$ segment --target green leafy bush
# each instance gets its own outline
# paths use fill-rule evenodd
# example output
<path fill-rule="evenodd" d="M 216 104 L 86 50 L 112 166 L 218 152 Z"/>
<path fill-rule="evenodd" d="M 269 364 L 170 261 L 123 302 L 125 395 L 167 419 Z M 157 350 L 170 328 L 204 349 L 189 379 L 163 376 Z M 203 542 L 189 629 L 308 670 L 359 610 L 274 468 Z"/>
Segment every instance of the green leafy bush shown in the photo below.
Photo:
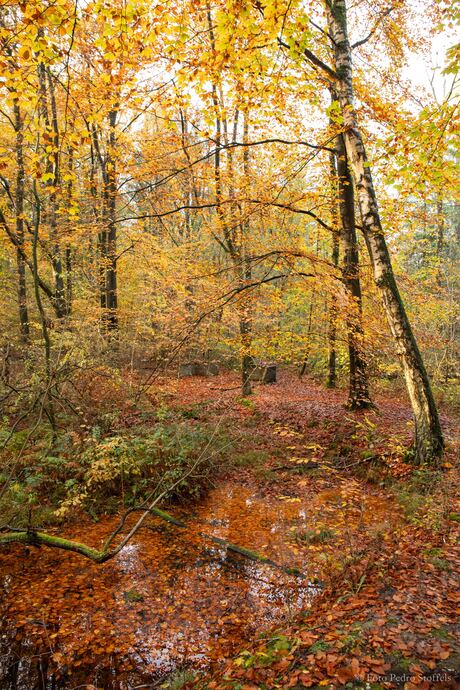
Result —
<path fill-rule="evenodd" d="M 72 508 L 80 507 L 98 512 L 108 498 L 115 496 L 122 498 L 125 505 L 133 505 L 141 501 L 148 495 L 152 497 L 166 491 L 169 497 L 198 496 L 206 482 L 213 458 L 220 451 L 209 444 L 209 429 L 197 428 L 183 423 L 167 424 L 159 423 L 143 435 L 131 436 L 111 436 L 103 439 L 91 438 L 79 460 L 79 471 L 73 483 L 66 482 L 67 494 L 57 511 L 58 515 L 64 515 Z"/>
<path fill-rule="evenodd" d="M 63 520 L 83 509 L 96 519 L 99 514 L 118 510 L 120 505 L 129 506 L 140 504 L 147 496 L 152 498 L 165 492 L 166 498 L 198 497 L 209 481 L 209 475 L 213 466 L 228 446 L 226 439 L 206 425 L 193 425 L 184 419 L 177 421 L 163 414 L 161 420 L 149 427 L 136 428 L 136 433 L 104 436 L 100 427 L 94 427 L 90 435 L 83 439 L 75 434 L 66 434 L 59 438 L 53 449 L 53 455 L 48 454 L 46 444 L 39 444 L 16 464 L 11 454 L 3 459 L 4 467 L 0 469 L 6 487 L 0 500 L 0 515 L 4 522 L 13 520 L 16 525 L 26 523 L 31 509 L 37 522 L 46 514 L 47 521 Z M 14 467 L 14 472 L 9 476 L 8 467 Z"/>

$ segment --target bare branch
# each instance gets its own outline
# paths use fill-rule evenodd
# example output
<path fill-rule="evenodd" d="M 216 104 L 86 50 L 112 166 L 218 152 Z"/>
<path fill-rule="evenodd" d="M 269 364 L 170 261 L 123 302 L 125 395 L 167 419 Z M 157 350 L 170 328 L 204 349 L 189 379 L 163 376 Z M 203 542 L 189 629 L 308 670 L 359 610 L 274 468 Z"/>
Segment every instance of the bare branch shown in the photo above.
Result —
<path fill-rule="evenodd" d="M 375 33 L 380 25 L 384 18 L 390 14 L 395 8 L 393 6 L 388 8 L 380 14 L 375 23 L 373 27 L 369 33 L 366 37 L 354 43 L 351 47 L 353 49 L 363 45 L 369 41 Z"/>

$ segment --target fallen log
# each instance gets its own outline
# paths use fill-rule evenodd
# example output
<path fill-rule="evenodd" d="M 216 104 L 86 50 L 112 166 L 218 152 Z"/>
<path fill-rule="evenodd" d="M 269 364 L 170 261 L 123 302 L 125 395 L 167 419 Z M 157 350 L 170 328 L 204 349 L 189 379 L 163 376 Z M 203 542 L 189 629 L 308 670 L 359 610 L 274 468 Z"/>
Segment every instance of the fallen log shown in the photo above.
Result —
<path fill-rule="evenodd" d="M 298 568 L 291 568 L 279 564 L 264 555 L 245 547 L 240 546 L 221 538 L 201 532 L 200 536 L 205 539 L 224 547 L 228 550 L 243 556 L 254 561 L 263 563 L 281 570 L 287 574 L 296 576 L 302 578 L 306 577 Z M 153 508 L 151 512 L 155 514 L 162 519 L 181 528 L 188 528 L 187 523 L 176 519 L 168 513 L 157 508 Z"/>

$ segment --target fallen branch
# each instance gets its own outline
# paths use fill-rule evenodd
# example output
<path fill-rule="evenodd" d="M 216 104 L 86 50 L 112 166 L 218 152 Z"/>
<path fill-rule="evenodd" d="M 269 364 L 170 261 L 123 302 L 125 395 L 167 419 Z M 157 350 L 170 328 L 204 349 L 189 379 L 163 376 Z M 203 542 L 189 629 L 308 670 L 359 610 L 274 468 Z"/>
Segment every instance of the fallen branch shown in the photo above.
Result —
<path fill-rule="evenodd" d="M 131 509 L 127 510 L 122 517 L 120 523 L 105 541 L 101 550 L 95 549 L 79 542 L 55 536 L 36 530 L 33 526 L 29 525 L 23 530 L 7 527 L 10 531 L 0 535 L 0 545 L 11 543 L 22 543 L 28 545 L 39 546 L 43 545 L 77 553 L 84 556 L 97 563 L 103 563 L 117 555 L 139 530 L 150 513 L 154 511 L 155 506 L 183 481 L 191 475 L 203 459 L 202 453 L 188 470 L 169 487 L 160 493 L 152 501 L 153 491 L 145 501 L 144 505 L 137 508 L 142 514 L 134 525 L 115 548 L 110 549 L 112 542 L 121 531 L 129 514 L 134 511 Z"/>
<path fill-rule="evenodd" d="M 320 466 L 317 462 L 311 461 L 304 461 L 306 462 L 293 463 L 289 465 L 279 465 L 272 468 L 272 471 L 289 471 L 301 469 L 302 470 L 316 469 Z"/>
<path fill-rule="evenodd" d="M 109 550 L 109 546 L 114 536 L 118 534 L 126 519 L 126 514 L 122 519 L 120 525 L 105 542 L 103 549 L 99 550 L 75 541 L 51 535 L 31 529 L 20 531 L 14 528 L 10 531 L 0 535 L 0 544 L 21 543 L 37 547 L 43 545 L 77 553 L 99 564 L 109 560 L 119 553 L 127 542 L 140 527 L 145 518 L 149 514 L 153 514 L 167 522 L 184 529 L 188 527 L 187 523 L 177 519 L 168 513 L 152 505 L 148 508 L 138 508 L 130 509 L 128 513 L 139 510 L 144 513 L 128 534 L 116 548 Z M 237 545 L 218 537 L 204 533 L 200 533 L 201 537 L 253 561 L 260 562 L 283 571 L 288 574 L 305 579 L 304 575 L 297 568 L 290 568 L 279 564 L 264 555 L 242 546 Z"/>
<path fill-rule="evenodd" d="M 100 551 L 81 543 L 67 539 L 32 530 L 19 531 L 8 532 L 0 535 L 0 544 L 17 543 L 22 543 L 26 545 L 40 546 L 43 545 L 77 553 L 86 557 L 98 563 L 102 563 L 111 558 L 114 554 L 109 551 Z"/>
<path fill-rule="evenodd" d="M 306 578 L 297 568 L 290 568 L 279 564 L 264 555 L 245 547 L 240 546 L 221 538 L 201 532 L 200 536 L 205 539 L 224 547 L 228 550 L 243 556 L 253 561 L 260 562 L 283 571 L 288 574 L 297 576 L 301 578 Z M 189 526 L 185 522 L 178 520 L 165 511 L 155 508 L 151 511 L 162 519 L 181 528 L 186 528 Z"/>

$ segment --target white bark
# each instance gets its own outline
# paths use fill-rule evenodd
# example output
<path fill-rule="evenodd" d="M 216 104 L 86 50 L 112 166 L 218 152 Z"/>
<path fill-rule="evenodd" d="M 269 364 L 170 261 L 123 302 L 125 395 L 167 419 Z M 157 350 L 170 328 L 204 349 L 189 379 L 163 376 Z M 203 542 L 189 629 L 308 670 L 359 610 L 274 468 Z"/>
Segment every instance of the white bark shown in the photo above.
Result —
<path fill-rule="evenodd" d="M 355 185 L 362 218 L 363 231 L 370 256 L 375 282 L 381 293 L 388 321 L 403 368 L 406 384 L 414 415 L 416 432 L 415 446 L 417 462 L 435 462 L 442 452 L 443 440 L 439 418 L 425 367 L 394 277 L 391 260 L 382 227 L 375 190 L 354 104 L 351 49 L 347 33 L 346 0 L 326 0 L 326 10 L 335 59 L 335 70 L 338 77 L 334 86 L 341 109 L 346 150 Z"/>

